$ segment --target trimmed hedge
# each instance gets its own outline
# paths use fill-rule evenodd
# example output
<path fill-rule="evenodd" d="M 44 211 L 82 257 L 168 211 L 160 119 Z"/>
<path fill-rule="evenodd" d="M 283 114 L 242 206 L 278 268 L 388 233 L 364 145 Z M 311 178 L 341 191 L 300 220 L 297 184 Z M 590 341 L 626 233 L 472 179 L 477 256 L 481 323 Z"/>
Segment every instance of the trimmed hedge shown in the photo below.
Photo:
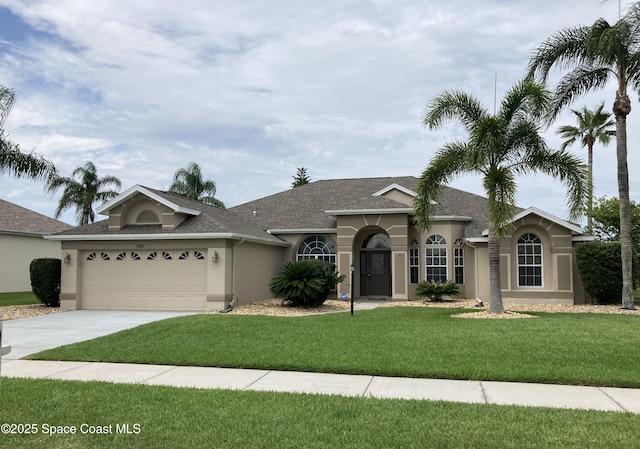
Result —
<path fill-rule="evenodd" d="M 596 304 L 615 304 L 621 301 L 622 293 L 622 273 L 621 250 L 620 242 L 604 242 L 594 241 L 578 244 L 575 249 L 577 264 L 582 282 L 586 291 Z M 633 268 L 636 275 L 637 260 L 633 260 Z"/>
<path fill-rule="evenodd" d="M 49 258 L 41 258 L 32 260 L 30 267 L 30 276 L 33 294 L 45 305 L 51 307 L 60 307 L 60 302 L 61 264 L 61 259 Z"/>

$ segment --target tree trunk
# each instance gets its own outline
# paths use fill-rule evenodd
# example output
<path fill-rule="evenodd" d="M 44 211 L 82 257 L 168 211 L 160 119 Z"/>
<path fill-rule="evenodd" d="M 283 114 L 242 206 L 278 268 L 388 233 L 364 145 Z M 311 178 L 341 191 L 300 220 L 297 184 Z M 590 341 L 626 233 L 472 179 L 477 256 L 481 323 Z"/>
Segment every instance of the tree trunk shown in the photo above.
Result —
<path fill-rule="evenodd" d="M 500 272 L 500 241 L 491 228 L 490 227 L 488 246 L 490 284 L 490 299 L 489 312 L 500 314 L 505 312 L 502 300 Z"/>
<path fill-rule="evenodd" d="M 588 146 L 588 193 L 587 216 L 587 231 L 590 235 L 592 232 L 592 226 L 593 204 L 593 142 L 589 141 Z"/>
<path fill-rule="evenodd" d="M 629 184 L 627 158 L 627 139 L 626 118 L 631 109 L 629 97 L 625 94 L 621 94 L 617 92 L 613 110 L 616 117 L 616 141 L 617 163 L 618 186 L 620 207 L 620 232 L 623 287 L 621 300 L 623 309 L 635 309 L 633 291 L 633 281 L 632 258 L 633 251 L 632 234 L 632 224 L 629 193 Z"/>

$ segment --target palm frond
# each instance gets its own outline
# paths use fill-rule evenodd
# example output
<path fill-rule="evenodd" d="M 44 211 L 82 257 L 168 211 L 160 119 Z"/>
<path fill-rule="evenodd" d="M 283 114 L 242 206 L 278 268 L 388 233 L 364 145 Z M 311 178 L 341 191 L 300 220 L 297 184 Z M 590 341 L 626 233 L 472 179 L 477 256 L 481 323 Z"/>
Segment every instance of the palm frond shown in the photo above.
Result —
<path fill-rule="evenodd" d="M 527 70 L 528 77 L 535 77 L 545 82 L 551 69 L 554 65 L 559 69 L 571 69 L 582 64 L 588 60 L 586 45 L 586 41 L 589 31 L 589 26 L 579 26 L 575 27 L 566 28 L 556 33 L 540 44 L 538 48 L 531 55 Z"/>
<path fill-rule="evenodd" d="M 588 65 L 584 65 L 576 68 L 562 77 L 555 90 L 555 100 L 550 113 L 550 121 L 554 120 L 563 109 L 574 101 L 578 97 L 591 91 L 600 89 L 604 87 L 608 81 L 610 77 L 616 75 L 611 70 L 605 67 L 595 67 Z"/>
<path fill-rule="evenodd" d="M 418 184 L 417 190 L 413 205 L 415 210 L 415 216 L 416 226 L 421 229 L 425 230 L 430 227 L 431 219 L 435 212 L 437 204 L 438 197 L 443 185 L 448 183 L 455 176 L 470 170 L 467 165 L 470 149 L 467 143 L 453 142 L 447 144 L 441 149 L 436 154 L 427 167 L 423 172 Z"/>
<path fill-rule="evenodd" d="M 475 125 L 488 115 L 487 111 L 476 98 L 461 91 L 446 91 L 434 99 L 426 106 L 423 118 L 423 124 L 430 129 L 434 129 L 439 127 L 445 123 L 454 120 L 459 120 L 469 132 Z"/>
<path fill-rule="evenodd" d="M 517 188 L 514 175 L 512 171 L 505 167 L 491 167 L 483 179 L 483 186 L 488 198 L 488 211 L 491 227 L 496 236 L 503 237 L 507 234 L 510 227 L 516 205 L 516 192 Z"/>

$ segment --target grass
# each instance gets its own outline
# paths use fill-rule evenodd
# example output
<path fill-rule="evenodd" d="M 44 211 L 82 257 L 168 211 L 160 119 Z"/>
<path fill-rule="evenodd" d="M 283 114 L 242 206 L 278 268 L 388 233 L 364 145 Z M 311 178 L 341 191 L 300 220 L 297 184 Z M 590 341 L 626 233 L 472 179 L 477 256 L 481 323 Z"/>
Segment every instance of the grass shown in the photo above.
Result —
<path fill-rule="evenodd" d="M 164 320 L 96 339 L 45 351 L 30 357 L 48 360 L 74 360 L 250 368 L 436 378 L 490 380 L 632 387 L 640 387 L 637 369 L 640 364 L 640 317 L 631 315 L 563 314 L 541 314 L 535 319 L 491 320 L 456 319 L 449 316 L 462 310 L 394 307 L 358 312 L 353 316 L 343 313 L 294 318 L 232 315 L 197 315 Z"/>
<path fill-rule="evenodd" d="M 0 293 L 0 306 L 24 305 L 35 304 L 40 304 L 40 302 L 35 296 L 32 292 L 10 292 L 8 293 Z"/>
<path fill-rule="evenodd" d="M 280 393 L 185 389 L 91 382 L 13 379 L 3 379 L 0 400 L 0 423 L 34 423 L 40 431 L 35 435 L 2 434 L 3 447 L 36 449 L 77 448 L 197 448 L 204 447 L 227 448 L 377 448 L 390 447 L 413 448 L 563 448 L 638 448 L 637 431 L 640 426 L 640 415 L 621 413 L 438 402 L 304 395 Z M 46 435 L 47 426 L 76 426 L 76 435 Z M 107 434 L 81 434 L 82 423 L 113 431 Z M 123 429 L 122 424 L 129 424 L 129 434 L 116 432 L 116 425 Z"/>

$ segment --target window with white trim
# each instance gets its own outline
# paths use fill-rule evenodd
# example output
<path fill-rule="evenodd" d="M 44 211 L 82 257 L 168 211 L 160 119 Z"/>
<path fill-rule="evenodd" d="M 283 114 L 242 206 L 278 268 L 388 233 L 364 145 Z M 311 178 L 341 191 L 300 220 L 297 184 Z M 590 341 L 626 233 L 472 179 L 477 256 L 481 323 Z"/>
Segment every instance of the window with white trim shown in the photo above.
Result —
<path fill-rule="evenodd" d="M 448 277 L 447 266 L 447 255 L 446 240 L 440 235 L 435 234 L 429 237 L 426 242 L 426 256 L 425 260 L 426 264 L 426 281 L 446 281 Z"/>
<path fill-rule="evenodd" d="M 419 244 L 418 240 L 414 239 L 410 242 L 409 253 L 409 260 L 410 282 L 412 284 L 417 284 L 419 281 Z"/>
<path fill-rule="evenodd" d="M 336 262 L 336 251 L 334 243 L 329 239 L 323 236 L 318 235 L 305 238 L 298 247 L 296 259 L 297 261 L 311 259 L 317 259 L 326 261 L 335 264 Z"/>
<path fill-rule="evenodd" d="M 517 240 L 517 248 L 518 282 L 518 286 L 525 287 L 540 287 L 543 285 L 542 274 L 542 241 L 536 234 L 530 233 L 525 233 Z"/>
<path fill-rule="evenodd" d="M 454 281 L 456 284 L 463 285 L 464 283 L 464 249 L 463 245 L 465 240 L 459 238 L 455 240 L 454 255 Z"/>

